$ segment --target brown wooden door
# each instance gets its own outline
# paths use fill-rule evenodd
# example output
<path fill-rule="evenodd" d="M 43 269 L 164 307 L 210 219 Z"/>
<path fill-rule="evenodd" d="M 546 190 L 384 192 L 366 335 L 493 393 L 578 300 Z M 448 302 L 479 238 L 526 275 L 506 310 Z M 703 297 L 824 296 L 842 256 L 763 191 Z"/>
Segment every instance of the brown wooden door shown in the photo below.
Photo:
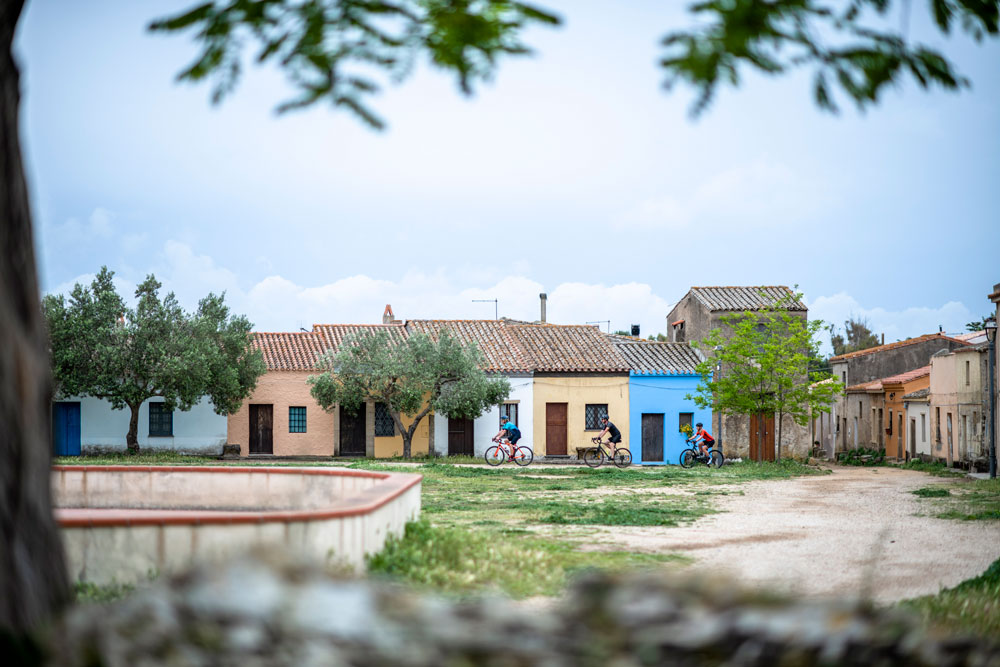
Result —
<path fill-rule="evenodd" d="M 340 456 L 365 456 L 366 452 L 367 412 L 366 407 L 363 403 L 358 409 L 357 414 L 352 415 L 345 411 L 344 407 L 340 406 Z"/>
<path fill-rule="evenodd" d="M 546 403 L 546 455 L 567 455 L 567 403 Z"/>
<path fill-rule="evenodd" d="M 641 417 L 641 462 L 664 462 L 664 414 L 651 414 L 643 413 Z"/>
<path fill-rule="evenodd" d="M 250 433 L 249 454 L 273 454 L 273 404 L 250 404 Z"/>
<path fill-rule="evenodd" d="M 911 459 L 915 458 L 916 454 L 915 450 L 916 440 L 916 422 L 915 418 L 910 418 L 909 441 L 908 446 L 909 454 L 908 458 Z"/>
<path fill-rule="evenodd" d="M 448 456 L 461 455 L 474 456 L 474 423 L 472 419 L 454 419 L 448 418 Z"/>
<path fill-rule="evenodd" d="M 902 413 L 898 413 L 897 426 L 897 460 L 902 460 L 904 448 L 903 447 L 903 417 Z"/>
<path fill-rule="evenodd" d="M 774 414 L 761 414 L 750 415 L 750 459 L 754 461 L 775 461 L 775 453 Z"/>

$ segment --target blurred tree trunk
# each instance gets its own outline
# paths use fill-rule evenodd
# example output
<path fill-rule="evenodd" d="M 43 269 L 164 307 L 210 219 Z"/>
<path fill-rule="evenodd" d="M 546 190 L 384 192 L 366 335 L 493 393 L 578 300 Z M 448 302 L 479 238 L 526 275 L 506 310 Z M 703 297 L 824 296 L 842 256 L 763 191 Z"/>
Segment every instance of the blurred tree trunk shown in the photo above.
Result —
<path fill-rule="evenodd" d="M 53 515 L 50 491 L 51 440 L 50 435 L 51 383 L 44 324 L 41 314 L 28 198 L 19 143 L 19 77 L 11 47 L 24 0 L 3 0 L 0 4 L 0 416 L 0 631 L 19 633 L 37 625 L 69 599 L 69 587 L 62 546 Z"/>

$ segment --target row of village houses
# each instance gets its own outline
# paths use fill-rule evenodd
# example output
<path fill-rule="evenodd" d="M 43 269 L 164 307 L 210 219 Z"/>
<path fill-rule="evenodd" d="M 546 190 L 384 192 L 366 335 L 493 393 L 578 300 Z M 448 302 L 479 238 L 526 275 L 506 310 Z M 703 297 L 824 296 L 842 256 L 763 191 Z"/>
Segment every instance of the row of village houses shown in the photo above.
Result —
<path fill-rule="evenodd" d="M 392 457 L 402 453 L 402 440 L 384 406 L 371 402 L 353 416 L 341 408 L 326 413 L 312 398 L 307 378 L 316 372 L 316 359 L 325 351 L 338 349 L 349 336 L 379 330 L 400 338 L 419 333 L 437 337 L 444 329 L 466 344 L 476 344 L 484 356 L 487 372 L 508 378 L 512 390 L 506 402 L 472 421 L 432 414 L 422 421 L 413 439 L 413 453 L 482 455 L 503 419 L 516 423 L 537 456 L 575 456 L 600 430 L 600 417 L 606 414 L 619 427 L 636 463 L 675 463 L 686 444 L 681 427 L 702 422 L 716 436 L 727 456 L 766 460 L 775 459 L 775 415 L 720 417 L 688 400 L 701 379 L 695 368 L 704 357 L 692 344 L 716 328 L 727 329 L 723 319 L 729 313 L 759 310 L 780 301 L 791 315 L 806 319 L 807 307 L 785 286 L 692 287 L 667 316 L 669 343 L 607 334 L 590 325 L 556 325 L 545 322 L 545 296 L 538 323 L 512 320 L 396 320 L 388 305 L 379 324 L 314 325 L 311 331 L 256 334 L 254 343 L 262 352 L 268 369 L 237 414 L 217 416 L 207 398 L 188 412 L 167 412 L 156 398 L 141 406 L 139 442 L 140 447 L 217 455 L 225 444 L 238 445 L 241 456 L 349 456 Z M 848 390 L 831 408 L 804 428 L 783 420 L 781 455 L 807 456 L 816 446 L 831 457 L 848 448 L 871 446 L 884 448 L 888 456 L 900 459 L 923 455 L 949 461 L 965 461 L 981 456 L 984 445 L 985 346 L 980 335 L 954 337 L 938 333 L 831 358 L 833 374 Z M 54 450 L 60 455 L 124 449 L 129 416 L 98 399 L 84 397 L 58 401 L 53 408 Z M 992 297 L 1000 310 L 1000 284 Z"/>
<path fill-rule="evenodd" d="M 985 467 L 987 463 L 990 408 L 988 365 L 988 342 L 984 331 L 949 336 L 943 333 L 931 334 L 834 357 L 830 361 L 833 375 L 847 387 L 830 412 L 814 419 L 812 426 L 815 440 L 824 451 L 832 453 L 863 447 L 882 451 L 887 459 L 902 461 L 913 459 L 938 460 L 967 467 Z"/>

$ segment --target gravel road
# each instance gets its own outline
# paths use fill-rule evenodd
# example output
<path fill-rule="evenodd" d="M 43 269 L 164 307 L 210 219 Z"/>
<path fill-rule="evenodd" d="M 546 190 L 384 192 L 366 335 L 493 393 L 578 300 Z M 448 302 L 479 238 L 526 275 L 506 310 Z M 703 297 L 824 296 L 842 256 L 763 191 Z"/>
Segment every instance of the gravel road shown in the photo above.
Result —
<path fill-rule="evenodd" d="M 717 496 L 716 503 L 722 513 L 708 516 L 689 526 L 676 528 L 616 528 L 599 531 L 593 538 L 595 548 L 624 547 L 636 551 L 682 553 L 695 558 L 694 568 L 729 574 L 749 586 L 772 586 L 810 596 L 869 596 L 881 604 L 935 592 L 982 573 L 1000 554 L 1000 522 L 943 520 L 917 514 L 932 512 L 933 505 L 909 492 L 915 489 L 949 482 L 920 472 L 884 468 L 833 467 L 831 475 L 748 483 L 730 489 L 743 491 L 745 495 Z"/>

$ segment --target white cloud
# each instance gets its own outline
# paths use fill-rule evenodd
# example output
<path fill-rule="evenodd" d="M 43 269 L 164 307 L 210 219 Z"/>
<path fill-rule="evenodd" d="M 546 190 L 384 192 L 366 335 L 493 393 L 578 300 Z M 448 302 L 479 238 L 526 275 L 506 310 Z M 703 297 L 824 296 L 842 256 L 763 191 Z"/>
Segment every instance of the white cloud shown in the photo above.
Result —
<path fill-rule="evenodd" d="M 69 218 L 62 224 L 56 226 L 58 233 L 56 237 L 74 245 L 85 240 L 97 238 L 107 239 L 113 235 L 113 227 L 112 223 L 115 217 L 114 213 L 102 207 L 97 207 L 90 214 L 85 223 L 74 217 Z"/>
<path fill-rule="evenodd" d="M 115 218 L 114 214 L 106 209 L 99 207 L 93 211 L 89 217 L 89 231 L 91 235 L 107 238 L 111 237 L 113 231 L 111 222 Z"/>
<path fill-rule="evenodd" d="M 850 318 L 867 320 L 873 332 L 880 336 L 884 334 L 887 343 L 937 331 L 942 327 L 946 333 L 964 333 L 966 323 L 976 318 L 962 302 L 950 301 L 937 307 L 925 306 L 914 306 L 895 311 L 879 307 L 866 307 L 844 291 L 830 296 L 821 296 L 808 302 L 810 319 L 821 319 L 842 329 L 844 322 Z M 830 351 L 828 336 L 823 336 L 826 353 Z"/>
<path fill-rule="evenodd" d="M 828 196 L 820 179 L 814 179 L 805 174 L 794 172 L 785 164 L 762 157 L 752 162 L 719 172 L 691 191 L 668 193 L 643 200 L 623 213 L 614 223 L 618 228 L 641 229 L 680 230 L 699 223 L 776 226 L 799 223 L 812 217 L 814 212 L 825 207 Z"/>

